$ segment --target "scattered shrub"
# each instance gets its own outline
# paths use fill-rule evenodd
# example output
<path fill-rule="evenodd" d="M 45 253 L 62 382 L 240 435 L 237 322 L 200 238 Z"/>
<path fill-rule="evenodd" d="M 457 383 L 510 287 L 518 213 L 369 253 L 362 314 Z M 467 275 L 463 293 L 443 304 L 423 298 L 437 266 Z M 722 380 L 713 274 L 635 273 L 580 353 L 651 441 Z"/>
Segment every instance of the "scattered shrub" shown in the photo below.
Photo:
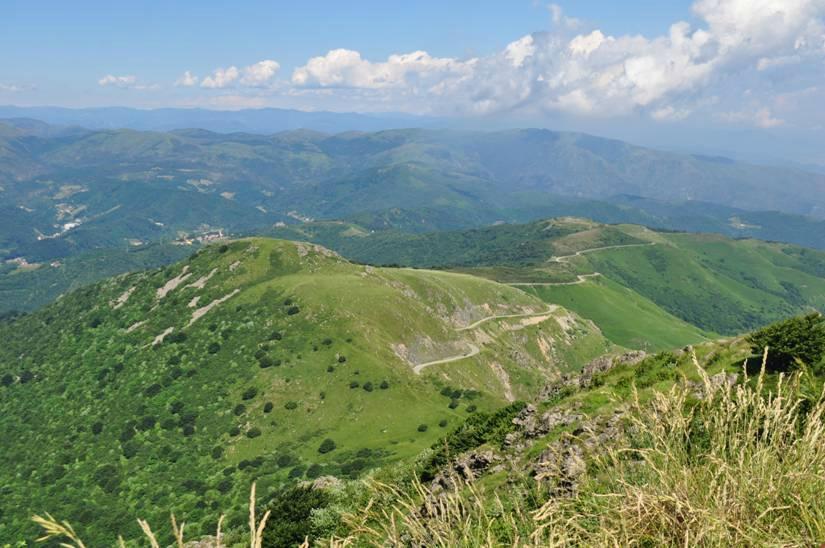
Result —
<path fill-rule="evenodd" d="M 233 411 L 233 415 L 239 416 L 243 414 L 246 410 L 246 406 L 243 404 L 238 404 L 234 407 Z"/>
<path fill-rule="evenodd" d="M 255 438 L 259 437 L 262 433 L 260 429 L 256 427 L 252 427 L 246 432 L 246 436 L 249 438 Z"/>
<path fill-rule="evenodd" d="M 284 406 L 286 410 L 293 410 L 297 408 L 299 404 L 295 401 L 287 401 Z"/>
<path fill-rule="evenodd" d="M 367 381 L 362 387 L 365 391 L 370 392 L 372 392 L 374 389 L 372 382 Z"/>
<path fill-rule="evenodd" d="M 254 398 L 258 393 L 258 389 L 254 387 L 250 387 L 246 389 L 242 395 L 242 399 L 245 400 L 250 400 Z"/>
<path fill-rule="evenodd" d="M 271 402 L 266 402 L 263 407 L 263 412 L 265 413 L 269 413 L 273 410 L 274 404 Z"/>
<path fill-rule="evenodd" d="M 792 318 L 776 323 L 755 332 L 746 338 L 754 354 L 761 355 L 765 347 L 769 348 L 768 359 L 765 367 L 772 371 L 787 371 L 794 368 L 797 359 L 809 366 L 818 366 L 825 356 L 825 318 L 818 311 L 806 315 Z"/>
<path fill-rule="evenodd" d="M 314 515 L 329 504 L 330 495 L 323 490 L 314 489 L 310 486 L 297 486 L 287 488 L 275 494 L 266 506 L 266 510 L 271 512 L 269 520 L 263 534 L 262 548 L 274 548 L 300 546 L 306 539 L 311 547 L 319 535 L 315 528 Z M 298 473 L 294 468 L 290 475 Z M 304 474 L 302 466 L 300 473 Z"/>
<path fill-rule="evenodd" d="M 331 438 L 327 438 L 323 440 L 318 449 L 318 453 L 324 454 L 328 453 L 336 449 L 336 444 Z"/>
<path fill-rule="evenodd" d="M 387 380 L 383 380 L 380 385 L 380 389 L 385 390 L 389 388 L 389 384 Z"/>
<path fill-rule="evenodd" d="M 211 342 L 208 346 L 207 350 L 209 354 L 215 354 L 219 352 L 221 348 L 220 344 L 216 342 Z"/>
<path fill-rule="evenodd" d="M 428 425 L 424 424 L 420 424 L 417 429 L 419 433 L 420 432 L 426 432 L 428 429 Z"/>
<path fill-rule="evenodd" d="M 155 383 L 146 388 L 143 393 L 145 397 L 152 397 L 160 393 L 162 389 L 162 385 Z"/>

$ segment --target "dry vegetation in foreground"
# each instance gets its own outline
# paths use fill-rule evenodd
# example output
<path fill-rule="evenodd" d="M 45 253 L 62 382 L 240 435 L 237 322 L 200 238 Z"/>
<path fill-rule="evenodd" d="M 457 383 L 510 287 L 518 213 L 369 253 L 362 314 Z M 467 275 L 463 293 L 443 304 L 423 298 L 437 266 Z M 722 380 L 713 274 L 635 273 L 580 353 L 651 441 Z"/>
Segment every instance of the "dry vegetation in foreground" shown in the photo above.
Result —
<path fill-rule="evenodd" d="M 343 517 L 349 533 L 317 543 L 326 546 L 594 546 L 721 546 L 750 545 L 812 546 L 825 540 L 825 389 L 812 394 L 809 387 L 817 385 L 804 367 L 790 376 L 765 374 L 766 351 L 759 376 L 736 385 L 715 385 L 693 356 L 704 385 L 698 398 L 696 388 L 685 381 L 643 405 L 636 397 L 619 441 L 588 459 L 586 478 L 572 491 L 545 500 L 538 508 L 524 509 L 504 490 L 486 496 L 478 486 L 457 481 L 454 489 L 439 497 L 432 497 L 427 487 L 416 481 L 406 488 L 375 482 L 371 483 L 372 498 L 363 508 Z M 46 531 L 41 540 L 62 539 L 67 548 L 85 548 L 71 527 L 48 516 L 34 518 Z M 254 484 L 250 501 L 250 547 L 259 548 L 268 514 L 256 523 Z M 171 518 L 177 547 L 184 547 L 183 526 Z M 140 523 L 152 546 L 158 547 L 148 523 Z M 220 528 L 207 546 L 221 547 Z"/>
<path fill-rule="evenodd" d="M 471 485 L 460 485 L 446 496 L 433 500 L 419 483 L 405 493 L 383 483 L 375 486 L 378 499 L 391 504 L 371 504 L 361 513 L 348 516 L 352 534 L 331 544 L 338 546 L 369 544 L 375 546 L 694 546 L 741 546 L 754 545 L 813 546 L 825 540 L 825 392 L 806 393 L 807 370 L 779 378 L 769 390 L 764 365 L 758 377 L 734 386 L 716 386 L 693 357 L 703 379 L 705 398 L 697 400 L 694 387 L 684 383 L 642 405 L 636 398 L 620 442 L 592 458 L 584 481 L 568 496 L 552 497 L 534 511 L 525 511 L 503 500 L 507 493 L 486 497 Z"/>

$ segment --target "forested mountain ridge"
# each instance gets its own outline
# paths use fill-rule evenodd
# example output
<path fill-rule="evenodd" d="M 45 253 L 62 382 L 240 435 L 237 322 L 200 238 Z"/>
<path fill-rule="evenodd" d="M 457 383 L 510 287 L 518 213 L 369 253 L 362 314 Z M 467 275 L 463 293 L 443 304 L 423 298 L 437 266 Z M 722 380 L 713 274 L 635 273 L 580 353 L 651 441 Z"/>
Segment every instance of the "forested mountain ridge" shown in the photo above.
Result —
<path fill-rule="evenodd" d="M 365 133 L 353 132 L 330 135 L 303 130 L 270 135 L 220 134 L 199 130 L 179 130 L 166 133 L 113 130 L 57 129 L 32 122 L 14 124 L 4 123 L 0 135 L 0 207 L 12 220 L 0 228 L 0 248 L 6 255 L 55 256 L 70 248 L 85 248 L 176 235 L 179 230 L 195 231 L 202 225 L 233 230 L 310 218 L 337 218 L 394 208 L 448 210 L 459 227 L 483 224 L 497 220 L 525 220 L 568 213 L 558 211 L 558 203 L 597 200 L 585 208 L 599 210 L 598 200 L 615 200 L 620 207 L 644 211 L 687 200 L 747 210 L 771 210 L 825 217 L 825 176 L 773 168 L 757 167 L 719 159 L 659 152 L 587 135 L 536 130 L 517 130 L 487 133 L 410 129 Z M 635 196 L 654 201 L 629 204 L 623 196 Z"/>

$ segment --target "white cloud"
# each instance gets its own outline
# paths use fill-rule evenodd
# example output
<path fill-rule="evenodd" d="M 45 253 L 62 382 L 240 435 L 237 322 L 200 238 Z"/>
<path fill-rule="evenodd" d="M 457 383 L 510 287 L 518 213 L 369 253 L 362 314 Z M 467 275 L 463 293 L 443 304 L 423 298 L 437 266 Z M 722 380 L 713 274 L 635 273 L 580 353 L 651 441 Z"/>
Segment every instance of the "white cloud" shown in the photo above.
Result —
<path fill-rule="evenodd" d="M 219 68 L 213 71 L 212 75 L 204 78 L 201 82 L 201 87 L 213 89 L 227 87 L 237 80 L 240 74 L 239 70 L 234 65 L 227 68 Z"/>
<path fill-rule="evenodd" d="M 25 87 L 14 84 L 8 84 L 0 83 L 0 92 L 17 93 L 25 90 Z"/>
<path fill-rule="evenodd" d="M 216 89 L 222 89 L 238 85 L 248 87 L 264 87 L 270 84 L 280 67 L 278 62 L 271 60 L 264 60 L 257 63 L 244 67 L 240 69 L 235 66 L 215 69 L 211 75 L 206 77 L 201 81 L 200 86 L 205 88 Z M 189 75 L 188 71 L 184 76 Z"/>
<path fill-rule="evenodd" d="M 300 86 L 341 87 L 370 88 L 374 89 L 405 86 L 439 92 L 431 86 L 442 87 L 443 79 L 471 74 L 475 60 L 461 61 L 450 58 L 435 58 L 423 51 L 392 55 L 384 62 L 375 63 L 362 59 L 360 52 L 344 49 L 330 50 L 326 55 L 312 58 L 305 65 L 294 70 L 291 83 Z"/>
<path fill-rule="evenodd" d="M 526 59 L 534 54 L 536 50 L 532 35 L 528 35 L 509 44 L 505 49 L 504 54 L 511 62 L 516 67 L 522 67 Z"/>
<path fill-rule="evenodd" d="M 246 86 L 257 87 L 264 86 L 270 82 L 280 68 L 280 64 L 272 60 L 264 60 L 244 68 L 241 83 Z"/>
<path fill-rule="evenodd" d="M 116 76 L 109 74 L 98 80 L 98 85 L 105 87 L 113 86 L 111 87 L 129 88 L 137 86 L 137 78 L 133 75 Z"/>
<path fill-rule="evenodd" d="M 329 107 L 454 115 L 510 115 L 524 116 L 566 114 L 600 117 L 644 116 L 659 121 L 701 117 L 768 128 L 804 119 L 789 98 L 796 90 L 825 87 L 825 0 L 696 0 L 692 7 L 696 24 L 677 21 L 661 36 L 613 35 L 566 16 L 558 4 L 547 5 L 553 22 L 552 32 L 537 32 L 517 38 L 496 53 L 467 59 L 433 56 L 424 51 L 394 54 L 383 60 L 367 60 L 358 51 L 341 48 L 313 58 L 293 70 L 289 82 L 276 79 L 280 67 L 276 61 L 264 61 L 242 68 L 219 69 L 199 83 L 204 88 L 258 88 L 260 94 L 279 94 L 283 98 L 299 98 L 319 108 Z M 818 123 L 825 123 L 825 114 L 821 114 Z M 742 107 L 743 97 L 751 108 Z"/>
<path fill-rule="evenodd" d="M 182 87 L 190 87 L 195 86 L 199 83 L 199 78 L 187 70 L 183 75 L 175 81 L 175 86 Z"/>
<path fill-rule="evenodd" d="M 143 91 L 154 91 L 160 89 L 160 86 L 156 84 L 148 84 L 142 83 L 133 75 L 129 75 L 117 76 L 109 74 L 98 80 L 98 85 L 102 87 L 114 87 L 124 89 L 131 89 Z"/>

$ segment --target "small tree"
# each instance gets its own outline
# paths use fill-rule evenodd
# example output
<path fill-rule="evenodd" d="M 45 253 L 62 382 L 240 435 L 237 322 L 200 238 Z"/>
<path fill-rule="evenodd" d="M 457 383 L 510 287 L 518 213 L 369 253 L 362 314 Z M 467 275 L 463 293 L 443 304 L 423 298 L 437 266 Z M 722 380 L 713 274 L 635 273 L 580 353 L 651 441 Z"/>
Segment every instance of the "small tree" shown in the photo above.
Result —
<path fill-rule="evenodd" d="M 825 356 L 825 319 L 820 313 L 816 312 L 802 316 L 791 318 L 771 325 L 755 332 L 747 337 L 747 341 L 751 346 L 751 350 L 756 354 L 762 354 L 764 348 L 768 347 L 768 360 L 765 368 L 771 371 L 787 371 L 793 368 L 797 359 L 810 366 L 818 366 Z"/>

